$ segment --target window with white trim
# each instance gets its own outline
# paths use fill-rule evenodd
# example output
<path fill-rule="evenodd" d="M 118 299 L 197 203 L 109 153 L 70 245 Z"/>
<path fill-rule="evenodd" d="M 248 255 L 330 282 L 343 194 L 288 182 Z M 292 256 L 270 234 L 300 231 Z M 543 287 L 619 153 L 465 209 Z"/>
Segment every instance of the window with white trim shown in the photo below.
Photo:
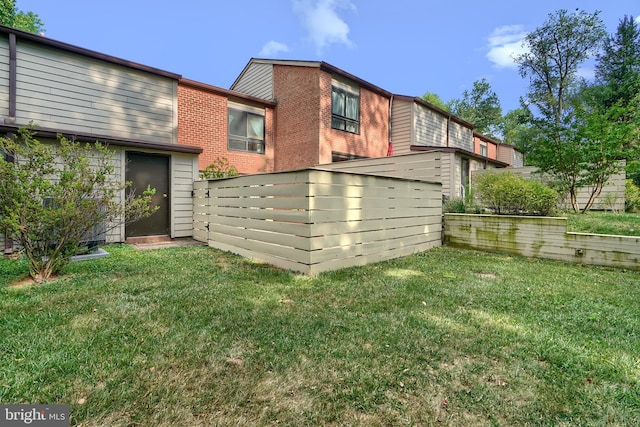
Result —
<path fill-rule="evenodd" d="M 332 128 L 358 134 L 360 126 L 360 93 L 359 88 L 333 79 L 332 82 Z"/>
<path fill-rule="evenodd" d="M 265 131 L 265 122 L 264 113 L 260 114 L 260 110 L 249 107 L 245 108 L 229 103 L 228 114 L 228 148 L 231 150 L 244 151 L 264 154 L 265 150 L 265 143 L 264 139 Z"/>
<path fill-rule="evenodd" d="M 486 157 L 488 156 L 488 151 L 487 144 L 482 142 L 481 141 L 479 146 L 480 150 L 480 155 Z"/>

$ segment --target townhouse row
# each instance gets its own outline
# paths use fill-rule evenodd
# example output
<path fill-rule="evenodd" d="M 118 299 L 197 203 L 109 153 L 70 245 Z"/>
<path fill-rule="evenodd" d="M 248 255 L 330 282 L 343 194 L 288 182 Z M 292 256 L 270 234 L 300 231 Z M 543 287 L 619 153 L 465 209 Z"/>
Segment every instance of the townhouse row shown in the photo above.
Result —
<path fill-rule="evenodd" d="M 291 170 L 353 159 L 381 157 L 435 149 L 450 157 L 451 170 L 447 196 L 460 196 L 472 170 L 522 165 L 522 155 L 515 148 L 474 133 L 473 125 L 416 97 L 396 95 L 322 61 L 299 61 L 251 59 L 231 87 L 227 89 L 187 79 L 179 75 L 0 25 L 0 134 L 9 135 L 32 123 L 36 125 L 40 140 L 53 141 L 58 132 L 84 142 L 103 141 L 113 149 L 116 172 L 140 191 L 150 185 L 157 190 L 154 202 L 161 209 L 149 219 L 113 230 L 106 240 L 119 241 L 134 237 L 156 235 L 184 237 L 192 234 L 191 190 L 198 173 L 217 158 L 224 157 L 243 174 Z"/>

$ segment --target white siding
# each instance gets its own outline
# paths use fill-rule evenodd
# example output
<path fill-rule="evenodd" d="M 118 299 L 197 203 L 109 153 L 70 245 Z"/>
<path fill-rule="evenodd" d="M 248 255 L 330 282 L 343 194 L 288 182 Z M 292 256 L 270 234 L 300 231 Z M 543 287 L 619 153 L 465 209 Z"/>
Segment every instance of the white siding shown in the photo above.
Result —
<path fill-rule="evenodd" d="M 0 120 L 9 116 L 9 47 L 8 36 L 5 38 L 0 38 Z"/>
<path fill-rule="evenodd" d="M 233 86 L 231 89 L 245 94 L 264 99 L 270 100 L 274 100 L 273 75 L 273 65 L 271 64 L 252 63 L 248 67 L 238 81 Z"/>
<path fill-rule="evenodd" d="M 399 101 L 394 99 L 393 102 L 391 117 L 391 140 L 393 143 L 394 154 L 398 155 L 410 153 L 410 147 L 412 144 L 412 108 L 413 102 Z"/>
<path fill-rule="evenodd" d="M 139 139 L 153 142 L 176 143 L 177 125 L 177 82 L 169 78 L 158 76 L 129 68 L 19 40 L 17 48 L 18 74 L 17 79 L 17 124 L 25 125 L 32 121 L 41 127 L 121 138 Z"/>
<path fill-rule="evenodd" d="M 414 145 L 425 146 L 434 146 L 443 147 L 447 146 L 447 117 L 444 116 L 420 104 L 413 103 L 414 115 Z"/>

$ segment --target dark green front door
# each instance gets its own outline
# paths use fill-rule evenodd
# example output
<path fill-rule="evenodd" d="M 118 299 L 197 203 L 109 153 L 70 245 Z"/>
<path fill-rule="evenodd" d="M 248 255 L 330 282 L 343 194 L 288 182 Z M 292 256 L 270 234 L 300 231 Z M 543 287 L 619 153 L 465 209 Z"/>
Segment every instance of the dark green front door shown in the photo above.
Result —
<path fill-rule="evenodd" d="M 132 237 L 166 235 L 170 235 L 169 206 L 170 195 L 169 190 L 169 157 L 144 153 L 127 152 L 125 179 L 131 183 L 136 195 L 142 194 L 149 186 L 156 189 L 152 202 L 152 206 L 159 206 L 158 210 L 150 216 L 125 226 L 125 237 Z"/>

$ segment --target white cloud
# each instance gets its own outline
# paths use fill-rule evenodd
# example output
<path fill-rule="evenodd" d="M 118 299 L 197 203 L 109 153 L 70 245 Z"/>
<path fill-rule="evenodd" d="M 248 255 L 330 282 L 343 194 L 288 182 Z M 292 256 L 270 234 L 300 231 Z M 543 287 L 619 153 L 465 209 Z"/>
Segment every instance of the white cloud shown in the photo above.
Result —
<path fill-rule="evenodd" d="M 344 19 L 339 16 L 338 11 L 344 9 L 353 11 L 357 10 L 355 6 L 350 0 L 293 0 L 293 7 L 294 11 L 300 18 L 302 25 L 307 32 L 309 38 L 316 48 L 319 55 L 324 48 L 332 44 L 342 44 L 350 47 L 354 45 L 349 38 L 349 26 Z"/>
<path fill-rule="evenodd" d="M 495 29 L 488 37 L 488 50 L 486 57 L 499 68 L 514 68 L 518 66 L 514 61 L 514 56 L 524 53 L 528 50 L 523 45 L 523 41 L 527 33 L 526 33 L 521 25 L 507 25 Z"/>
<path fill-rule="evenodd" d="M 281 52 L 287 52 L 290 50 L 286 44 L 272 40 L 264 45 L 259 53 L 259 56 L 264 57 L 272 57 L 277 56 Z"/>
<path fill-rule="evenodd" d="M 640 15 L 638 15 L 635 20 L 636 23 L 640 24 Z"/>

